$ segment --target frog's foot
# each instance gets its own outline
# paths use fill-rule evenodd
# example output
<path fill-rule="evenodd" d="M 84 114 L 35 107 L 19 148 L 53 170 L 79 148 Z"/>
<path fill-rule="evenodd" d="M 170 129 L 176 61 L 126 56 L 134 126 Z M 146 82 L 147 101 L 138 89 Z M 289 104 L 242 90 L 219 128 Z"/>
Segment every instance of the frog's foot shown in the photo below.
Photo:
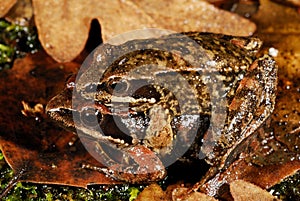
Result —
<path fill-rule="evenodd" d="M 116 151 L 119 158 L 118 160 L 115 154 L 110 155 L 105 151 L 103 149 L 99 144 L 96 148 L 96 152 L 100 155 L 101 159 L 101 163 L 107 167 L 98 167 L 87 165 L 86 164 L 82 167 L 86 168 L 99 171 L 112 178 L 119 181 L 123 181 L 131 183 L 147 183 L 160 180 L 166 176 L 166 172 L 164 167 L 160 159 L 156 155 L 156 154 L 146 147 L 141 145 L 130 146 Z"/>

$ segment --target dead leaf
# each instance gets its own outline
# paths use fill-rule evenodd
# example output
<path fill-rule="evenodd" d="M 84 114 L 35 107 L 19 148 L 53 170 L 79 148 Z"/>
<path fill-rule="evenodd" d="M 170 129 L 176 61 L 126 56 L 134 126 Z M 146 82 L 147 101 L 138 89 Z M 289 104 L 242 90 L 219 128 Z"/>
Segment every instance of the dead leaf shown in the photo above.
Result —
<path fill-rule="evenodd" d="M 168 199 L 166 199 L 166 195 L 165 193 L 158 184 L 152 184 L 148 186 L 147 186 L 138 196 L 135 201 L 154 201 L 152 200 L 159 201 L 168 201 Z"/>
<path fill-rule="evenodd" d="M 79 64 L 75 63 L 57 63 L 43 52 L 40 52 L 34 55 L 29 55 L 22 59 L 17 59 L 12 69 L 0 72 L 0 79 L 4 84 L 0 85 L 0 104 L 6 107 L 1 107 L 0 114 L 0 147 L 8 163 L 12 168 L 16 175 L 20 172 L 24 171 L 19 180 L 24 181 L 47 184 L 58 184 L 85 187 L 89 184 L 94 183 L 103 183 L 108 184 L 114 182 L 113 180 L 96 171 L 85 170 L 80 167 L 84 162 L 92 165 L 101 166 L 93 157 L 89 155 L 79 141 L 70 147 L 68 143 L 74 140 L 74 135 L 63 130 L 54 125 L 47 117 L 39 112 L 31 112 L 27 117 L 22 114 L 23 107 L 22 102 L 23 100 L 29 108 L 33 108 L 37 104 L 41 104 L 45 105 L 49 99 L 62 90 L 66 77 L 77 71 Z"/>
<path fill-rule="evenodd" d="M 243 18 L 240 16 L 220 9 L 204 1 L 182 0 L 176 0 L 160 1 L 158 4 L 157 1 L 149 1 L 145 0 L 141 1 L 137 0 L 131 0 L 136 4 L 149 15 L 157 22 L 159 23 L 159 27 L 172 30 L 179 32 L 195 31 L 219 33 L 231 35 L 245 36 L 249 36 L 253 34 L 256 29 L 256 25 L 247 19 Z"/>
<path fill-rule="evenodd" d="M 40 40 L 46 52 L 56 60 L 61 62 L 73 60 L 83 49 L 87 40 L 90 24 L 93 19 L 98 19 L 102 27 L 102 34 L 104 38 L 127 31 L 152 26 L 154 25 L 154 21 L 129 1 L 110 1 L 106 2 L 95 0 L 72 0 L 63 2 L 53 0 L 45 1 L 33 0 L 35 18 L 35 22 L 38 30 Z"/>
<path fill-rule="evenodd" d="M 158 184 L 151 184 L 142 191 L 138 196 L 136 200 L 137 201 L 153 201 L 151 200 L 159 201 L 159 200 L 163 201 L 182 200 L 181 198 L 186 201 L 218 201 L 215 199 L 205 194 L 198 192 L 193 192 L 190 194 L 186 194 L 189 190 L 189 188 L 179 186 L 181 184 L 177 184 L 169 186 L 167 190 L 165 191 L 164 192 Z"/>
<path fill-rule="evenodd" d="M 300 34 L 300 17 L 299 13 L 292 8 L 283 6 L 274 2 L 267 0 L 260 0 L 261 5 L 258 12 L 251 19 L 256 23 L 258 27 L 258 31 L 257 33 L 263 41 L 268 41 L 268 44 L 272 44 L 276 46 L 279 43 L 283 43 L 285 39 L 281 36 L 284 35 L 289 36 L 293 34 Z M 288 45 L 296 46 L 298 43 L 289 43 Z M 270 38 L 270 34 L 275 35 Z M 299 50 L 299 44 L 297 48 Z"/>
<path fill-rule="evenodd" d="M 285 7 L 279 4 L 266 0 L 261 0 L 261 5 L 258 13 L 252 17 L 253 21 L 257 22 L 258 27 L 257 36 L 263 40 L 267 46 L 271 46 L 278 50 L 278 55 L 275 59 L 278 65 L 283 68 L 279 68 L 279 74 L 284 73 L 290 80 L 296 77 L 300 77 L 300 70 L 299 72 L 300 60 L 300 14 L 293 9 L 289 7 Z"/>
<path fill-rule="evenodd" d="M 274 197 L 268 192 L 264 190 L 259 187 L 248 182 L 246 182 L 242 180 L 235 180 L 237 181 L 233 181 L 230 185 L 230 191 L 235 201 L 279 201 L 279 199 L 277 199 Z"/>
<path fill-rule="evenodd" d="M 207 195 L 203 193 L 197 192 L 193 192 L 189 194 L 188 195 L 189 188 L 185 188 L 181 187 L 183 188 L 178 188 L 174 190 L 172 196 L 174 201 L 178 200 L 191 201 L 217 201 L 216 199 Z"/>
<path fill-rule="evenodd" d="M 83 49 L 88 36 L 89 27 L 92 19 L 98 19 L 102 29 L 102 36 L 104 41 L 116 35 L 132 30 L 155 27 L 155 28 L 170 29 L 177 32 L 188 31 L 206 31 L 222 33 L 233 35 L 252 35 L 256 27 L 254 23 L 237 15 L 219 9 L 205 2 L 188 0 L 170 0 L 161 2 L 144 0 L 145 1 L 135 1 L 135 4 L 128 0 L 122 1 L 72 0 L 63 3 L 55 0 L 45 1 L 33 0 L 35 20 L 39 34 L 39 38 L 46 52 L 56 60 L 61 62 L 73 60 Z"/>
<path fill-rule="evenodd" d="M 17 1 L 18 0 L 1 0 L 0 11 L 0 17 L 6 16 L 4 15 L 10 10 Z"/>

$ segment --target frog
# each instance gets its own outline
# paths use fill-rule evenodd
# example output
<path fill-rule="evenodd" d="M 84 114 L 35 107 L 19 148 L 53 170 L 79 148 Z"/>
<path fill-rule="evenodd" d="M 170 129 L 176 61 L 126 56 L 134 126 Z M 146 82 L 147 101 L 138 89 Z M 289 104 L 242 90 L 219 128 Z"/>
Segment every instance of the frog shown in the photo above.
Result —
<path fill-rule="evenodd" d="M 64 90 L 50 100 L 46 107 L 46 112 L 51 119 L 61 126 L 87 139 L 93 139 L 90 144 L 91 150 L 106 167 L 93 167 L 116 180 L 132 183 L 144 183 L 158 181 L 166 177 L 166 167 L 177 160 L 185 160 L 189 157 L 204 160 L 212 166 L 202 181 L 202 183 L 218 173 L 225 170 L 238 156 L 242 145 L 269 116 L 273 111 L 275 103 L 277 80 L 277 66 L 272 56 L 265 54 L 258 56 L 263 42 L 257 37 L 230 36 L 221 34 L 197 32 L 172 33 L 158 38 L 138 39 L 132 40 L 116 45 L 105 43 L 95 50 L 77 75 L 72 76 L 67 82 Z"/>

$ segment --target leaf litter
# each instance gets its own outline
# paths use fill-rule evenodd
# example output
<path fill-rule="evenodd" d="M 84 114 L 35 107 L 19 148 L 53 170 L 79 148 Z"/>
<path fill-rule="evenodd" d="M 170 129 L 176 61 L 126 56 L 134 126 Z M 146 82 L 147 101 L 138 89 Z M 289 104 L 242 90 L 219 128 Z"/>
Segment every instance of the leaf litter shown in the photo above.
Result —
<path fill-rule="evenodd" d="M 63 82 L 69 73 L 75 73 L 79 63 L 67 63 L 61 64 L 54 61 L 43 52 L 36 55 L 17 60 L 12 71 L 1 72 L 1 78 L 6 84 L 0 87 L 2 96 L 1 103 L 6 106 L 1 112 L 1 134 L 0 139 L 1 149 L 4 153 L 5 157 L 16 173 L 26 170 L 19 180 L 40 183 L 47 183 L 71 185 L 85 187 L 95 181 L 99 183 L 112 183 L 116 182 L 97 172 L 92 172 L 78 168 L 87 156 L 80 144 L 75 144 L 75 148 L 69 147 L 67 143 L 73 140 L 73 134 L 63 131 L 49 123 L 46 118 L 40 113 L 25 117 L 21 114 L 23 109 L 22 100 L 31 108 L 38 104 L 46 104 L 47 100 L 63 87 Z M 238 174 L 239 179 L 255 178 L 252 182 L 264 188 L 274 185 L 284 178 L 295 173 L 299 168 L 298 152 L 295 146 L 299 142 L 295 136 L 299 136 L 299 101 L 292 104 L 288 103 L 290 96 L 294 100 L 299 100 L 299 64 L 293 60 L 282 59 L 287 56 L 299 58 L 297 43 L 287 43 L 291 46 L 283 46 L 288 41 L 292 41 L 299 34 L 296 28 L 300 18 L 292 11 L 282 7 L 278 8 L 276 4 L 263 1 L 259 12 L 252 18 L 259 25 L 257 35 L 266 41 L 267 46 L 273 44 L 279 51 L 279 55 L 276 59 L 280 66 L 289 66 L 285 68 L 281 67 L 281 87 L 277 101 L 278 109 L 271 118 L 270 122 L 266 123 L 258 132 L 258 138 L 251 143 L 253 149 L 272 132 L 274 139 L 273 144 L 279 141 L 282 145 L 273 153 L 281 153 L 284 159 L 296 158 L 296 160 L 278 161 L 278 157 L 265 157 L 254 152 L 250 154 L 246 151 L 247 160 L 239 160 L 230 167 L 226 173 L 219 176 L 221 182 L 233 182 L 237 177 L 233 174 L 237 169 L 246 168 Z M 141 2 L 127 1 L 127 5 L 137 9 L 139 14 L 145 16 L 144 20 L 154 25 L 161 19 L 174 30 L 177 25 L 172 24 L 173 19 L 163 14 L 153 14 L 151 9 L 139 9 L 149 6 L 150 2 L 143 1 Z M 82 40 L 77 47 L 76 54 L 71 51 L 70 55 L 64 56 L 70 52 L 63 53 L 62 59 L 55 58 L 52 53 L 47 51 L 46 47 L 53 47 L 58 44 L 57 52 L 66 51 L 66 47 L 61 45 L 61 39 L 55 39 L 54 46 L 45 39 L 44 46 L 47 52 L 57 60 L 66 61 L 74 59 L 82 50 Z M 73 33 L 67 36 L 63 35 L 68 30 L 63 28 L 62 36 L 54 31 L 58 27 L 49 27 L 49 36 L 45 30 L 41 32 L 38 24 L 40 37 L 51 38 L 54 33 L 60 37 L 66 37 L 69 41 L 80 36 Z M 66 13 L 65 17 L 60 10 L 55 20 L 62 16 L 68 23 L 76 18 L 71 7 L 75 5 L 56 5 Z M 104 30 L 114 21 L 102 21 L 97 18 L 100 22 L 104 39 L 127 30 L 115 30 L 113 25 L 111 29 Z M 268 21 L 274 21 L 279 19 L 271 19 L 274 14 L 268 13 L 267 8 L 272 11 L 276 11 L 277 15 L 290 16 L 293 20 L 283 22 L 282 16 L 274 16 L 280 18 L 274 25 L 276 32 L 269 26 Z M 75 22 L 74 29 L 79 25 L 83 25 L 82 29 L 88 32 L 90 20 L 85 18 L 85 22 Z M 295 111 L 285 122 L 283 127 L 280 123 L 291 110 Z M 184 25 L 180 19 L 176 18 L 180 26 L 189 29 L 197 26 Z M 33 1 L 33 6 L 38 10 L 46 6 Z M 294 35 L 282 39 L 282 34 L 294 33 Z M 48 17 L 49 13 L 39 19 L 40 23 Z M 249 162 L 256 164 L 254 168 L 249 167 Z M 38 75 L 46 75 L 41 81 Z M 209 183 L 204 191 L 209 192 Z M 39 11 L 35 11 L 35 15 L 37 18 Z M 57 69 L 61 69 L 61 72 L 57 74 Z M 57 160 L 57 155 L 63 156 Z M 284 8 L 285 12 L 278 12 Z M 276 167 L 279 172 L 274 173 Z M 232 175 L 226 178 L 225 174 Z M 263 174 L 265 177 L 256 177 Z M 286 85 L 291 90 L 287 91 Z M 274 134 L 274 129 L 279 131 Z M 35 94 L 31 93 L 34 88 Z M 283 162 L 282 166 L 277 165 Z M 274 174 L 277 178 L 274 181 Z M 43 64 L 40 60 L 45 60 Z M 88 40 L 80 38 L 84 41 Z M 268 165 L 262 163 L 270 163 Z"/>

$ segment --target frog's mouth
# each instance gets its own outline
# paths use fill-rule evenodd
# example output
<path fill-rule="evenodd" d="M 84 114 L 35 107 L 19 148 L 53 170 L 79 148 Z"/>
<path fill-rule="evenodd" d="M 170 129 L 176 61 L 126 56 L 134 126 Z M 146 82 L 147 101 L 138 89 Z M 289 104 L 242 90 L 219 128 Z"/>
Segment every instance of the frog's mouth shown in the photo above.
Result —
<path fill-rule="evenodd" d="M 115 98 L 113 103 L 106 103 L 90 101 L 86 101 L 80 104 L 71 104 L 71 103 L 72 91 L 67 89 L 62 92 L 50 100 L 46 108 L 47 114 L 64 128 L 77 134 L 81 137 L 88 138 L 92 140 L 107 143 L 113 143 L 113 147 L 126 146 L 130 147 L 138 145 L 144 146 L 153 151 L 164 161 L 170 161 L 182 155 L 173 153 L 181 149 L 186 149 L 190 143 L 192 137 L 191 132 L 198 132 L 195 129 L 199 123 L 199 115 L 189 115 L 169 116 L 169 113 L 164 113 L 168 110 L 163 107 L 159 107 L 160 103 L 148 96 L 147 98 L 138 97 L 134 97 L 134 102 L 132 105 L 133 98 Z M 155 122 L 162 122 L 162 120 L 166 121 L 163 127 L 161 123 L 155 124 Z M 156 112 L 152 108 L 156 105 Z M 149 109 L 153 114 L 149 114 Z M 140 110 L 135 109 L 140 107 Z M 77 108 L 71 108 L 75 106 Z M 121 109 L 118 108 L 127 108 Z"/>
<path fill-rule="evenodd" d="M 54 121 L 58 123 L 59 125 L 60 126 L 69 131 L 74 132 L 76 131 L 74 124 L 73 118 L 73 114 L 72 110 L 61 108 L 56 108 L 52 109 L 46 108 L 46 112 L 49 117 Z"/>
<path fill-rule="evenodd" d="M 59 124 L 62 127 L 72 132 L 75 132 L 74 122 L 73 119 L 73 114 L 72 116 L 73 111 L 71 101 L 72 94 L 72 90 L 68 89 L 66 89 L 51 99 L 48 103 L 45 109 L 46 113 L 50 118 L 52 120 Z"/>

